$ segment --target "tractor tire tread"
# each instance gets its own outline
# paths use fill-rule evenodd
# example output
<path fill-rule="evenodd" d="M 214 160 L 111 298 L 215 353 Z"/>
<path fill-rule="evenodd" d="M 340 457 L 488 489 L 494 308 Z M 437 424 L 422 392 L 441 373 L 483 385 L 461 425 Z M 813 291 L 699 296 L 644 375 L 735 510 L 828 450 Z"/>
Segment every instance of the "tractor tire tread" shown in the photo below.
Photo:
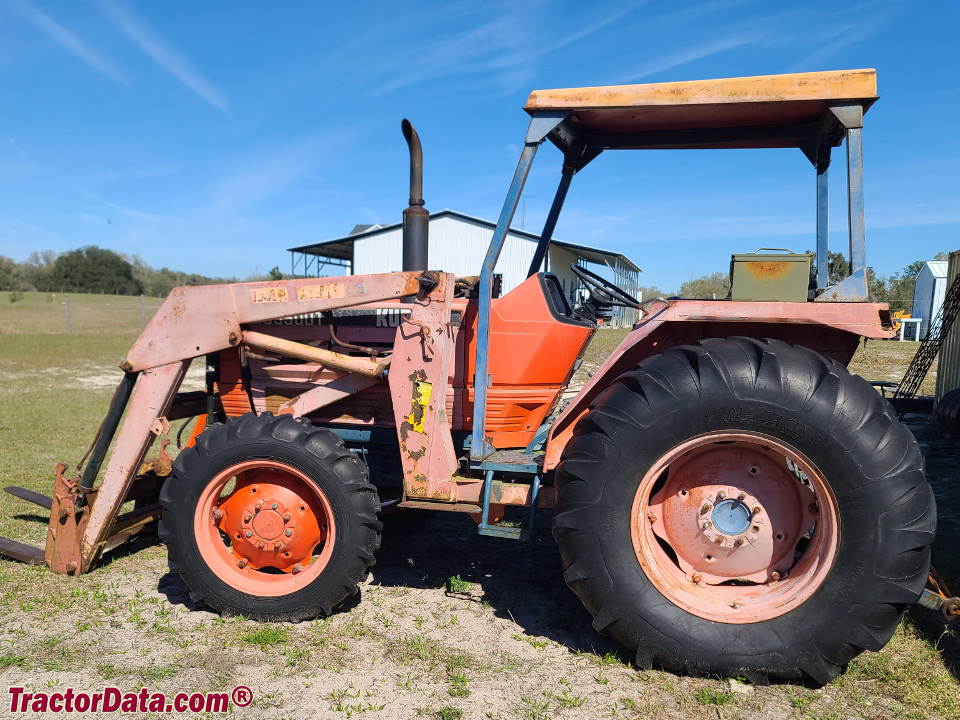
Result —
<path fill-rule="evenodd" d="M 159 537 L 167 545 L 169 570 L 184 579 L 192 601 L 205 603 L 223 615 L 242 615 L 258 621 L 282 621 L 297 622 L 330 615 L 338 605 L 358 591 L 358 586 L 375 562 L 375 553 L 379 549 L 381 524 L 377 518 L 380 506 L 376 487 L 370 483 L 367 467 L 355 454 L 345 448 L 342 439 L 327 430 L 313 427 L 307 419 L 265 412 L 259 415 L 251 413 L 210 426 L 199 435 L 194 446 L 184 449 L 175 460 L 172 473 L 164 484 L 159 498 L 163 511 L 158 530 Z M 342 498 L 341 511 L 337 519 L 336 543 L 329 567 L 307 586 L 289 595 L 278 598 L 260 598 L 240 592 L 214 577 L 187 538 L 191 533 L 181 522 L 192 522 L 198 489 L 211 475 L 211 468 L 233 464 L 243 459 L 276 455 L 278 450 L 284 460 L 299 462 L 315 480 L 331 483 L 325 491 L 336 509 L 334 492 Z"/>
<path fill-rule="evenodd" d="M 892 636 L 907 605 L 920 597 L 927 575 L 936 522 L 935 499 L 925 478 L 923 457 L 911 432 L 899 422 L 893 408 L 866 381 L 814 351 L 774 340 L 733 337 L 674 347 L 646 359 L 605 388 L 577 424 L 556 472 L 557 502 L 552 530 L 560 551 L 565 581 L 594 617 L 593 628 L 616 639 L 633 653 L 639 668 L 659 667 L 693 675 L 745 676 L 755 681 L 796 680 L 826 684 L 863 650 L 880 650 Z M 841 506 L 841 524 L 846 524 L 833 569 L 809 601 L 783 615 L 753 624 L 718 624 L 691 614 L 667 600 L 644 575 L 631 548 L 623 550 L 623 529 L 610 530 L 609 519 L 637 490 L 620 488 L 627 474 L 617 475 L 618 465 L 630 466 L 638 484 L 645 468 L 677 443 L 702 432 L 725 429 L 722 410 L 736 404 L 763 407 L 793 419 L 802 418 L 817 435 L 793 443 L 831 468 L 829 480 Z M 835 458 L 836 469 L 824 460 Z"/>

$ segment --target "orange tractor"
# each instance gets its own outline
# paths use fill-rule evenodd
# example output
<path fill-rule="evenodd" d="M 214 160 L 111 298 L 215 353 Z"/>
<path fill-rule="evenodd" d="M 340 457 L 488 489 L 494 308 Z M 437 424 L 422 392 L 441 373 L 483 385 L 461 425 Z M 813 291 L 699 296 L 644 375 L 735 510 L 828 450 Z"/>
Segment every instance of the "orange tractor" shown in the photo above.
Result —
<path fill-rule="evenodd" d="M 893 336 L 888 306 L 867 302 L 861 147 L 862 116 L 877 99 L 875 71 L 858 70 L 689 82 L 533 92 L 525 108 L 531 117 L 523 149 L 479 277 L 462 278 L 426 268 L 427 219 L 421 196 L 422 157 L 415 130 L 403 121 L 411 156 L 411 202 L 404 214 L 403 272 L 180 288 L 173 291 L 121 363 L 124 374 L 80 476 L 68 478 L 60 465 L 51 499 L 15 487 L 8 490 L 52 509 L 45 552 L 3 538 L 2 554 L 71 575 L 91 571 L 102 554 L 157 520 L 172 572 L 180 574 L 194 597 L 217 610 L 263 620 L 298 621 L 330 613 L 354 592 L 376 558 L 383 512 L 426 509 L 468 513 L 484 535 L 523 538 L 540 507 L 551 509 L 565 580 L 593 616 L 593 625 L 631 651 L 637 665 L 700 674 L 828 681 L 862 650 L 878 650 L 889 640 L 906 606 L 919 601 L 951 614 L 958 602 L 925 590 L 936 508 L 917 443 L 886 400 L 846 367 L 861 339 Z M 653 148 L 800 148 L 817 170 L 817 282 L 799 302 L 653 299 L 640 303 L 616 285 L 581 268 L 573 268 L 591 294 L 580 307 L 570 307 L 555 276 L 539 271 L 572 177 L 606 150 Z M 494 269 L 536 152 L 546 139 L 564 154 L 559 186 L 525 282 L 498 299 L 491 296 Z M 847 142 L 851 276 L 827 287 L 827 181 L 831 150 Z M 598 314 L 618 305 L 642 310 L 643 317 L 570 403 L 560 401 L 597 327 Z M 173 420 L 200 416 L 187 447 L 172 462 L 163 439 L 158 458 L 144 457 Z M 177 393 L 194 360 L 207 363 L 207 391 Z M 777 286 L 785 264 L 771 260 L 752 265 L 753 282 Z M 501 522 L 510 506 L 530 508 L 522 527 Z M 382 327 L 376 318 L 385 311 L 398 316 L 398 327 Z"/>

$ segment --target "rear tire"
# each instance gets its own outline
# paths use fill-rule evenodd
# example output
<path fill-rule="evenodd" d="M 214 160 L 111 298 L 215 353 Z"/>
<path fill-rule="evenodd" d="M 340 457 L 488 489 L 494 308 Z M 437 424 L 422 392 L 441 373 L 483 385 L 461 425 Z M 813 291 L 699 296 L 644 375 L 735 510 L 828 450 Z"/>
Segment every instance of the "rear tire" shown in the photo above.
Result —
<path fill-rule="evenodd" d="M 910 431 L 898 421 L 892 408 L 864 379 L 851 375 L 845 367 L 810 350 L 776 341 L 735 338 L 707 340 L 650 357 L 605 389 L 577 425 L 556 473 L 557 501 L 553 527 L 568 585 L 594 617 L 593 626 L 633 652 L 639 668 L 661 667 L 698 676 L 743 676 L 761 684 L 777 678 L 826 684 L 863 650 L 879 651 L 892 636 L 906 606 L 918 600 L 926 580 L 935 528 L 935 501 L 924 474 L 924 460 Z M 659 521 L 640 491 L 644 478 L 666 466 L 649 496 L 666 486 L 671 470 L 661 459 L 677 456 L 677 447 L 715 437 L 713 453 L 737 452 L 733 444 L 724 445 L 723 437 L 755 438 L 756 450 L 765 452 L 763 436 L 789 456 L 805 459 L 824 484 L 810 510 L 819 513 L 831 502 L 837 511 L 836 541 L 818 577 L 786 612 L 764 594 L 779 583 L 707 582 L 687 579 L 690 588 L 704 594 L 749 591 L 761 599 L 746 599 L 723 620 L 683 601 L 683 572 L 674 553 L 672 571 L 682 579 L 675 594 L 659 578 L 659 570 L 635 546 L 646 524 Z M 803 537 L 793 558 L 798 569 L 804 560 L 803 545 L 829 532 L 824 520 Z M 742 612 L 756 612 L 756 622 Z"/>
<path fill-rule="evenodd" d="M 313 427 L 305 418 L 250 414 L 205 429 L 194 446 L 181 451 L 159 497 L 163 510 L 158 535 L 167 545 L 170 571 L 179 574 L 190 589 L 191 598 L 228 615 L 238 614 L 261 621 L 300 621 L 331 613 L 338 604 L 357 592 L 358 584 L 372 565 L 380 543 L 379 500 L 362 461 L 329 431 Z"/>

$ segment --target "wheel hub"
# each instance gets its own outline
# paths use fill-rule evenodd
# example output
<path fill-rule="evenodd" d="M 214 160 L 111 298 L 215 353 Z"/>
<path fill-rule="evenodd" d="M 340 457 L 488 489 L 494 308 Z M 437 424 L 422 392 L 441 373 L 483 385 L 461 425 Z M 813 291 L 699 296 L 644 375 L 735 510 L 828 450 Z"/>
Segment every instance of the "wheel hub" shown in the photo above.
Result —
<path fill-rule="evenodd" d="M 784 458 L 762 447 L 738 443 L 714 443 L 680 457 L 671 465 L 664 485 L 650 500 L 653 533 L 675 553 L 677 564 L 687 580 L 698 584 L 717 585 L 737 581 L 761 584 L 781 580 L 789 574 L 799 541 L 816 525 L 815 496 L 788 467 Z"/>
<path fill-rule="evenodd" d="M 749 529 L 752 515 L 750 508 L 740 500 L 727 498 L 715 505 L 712 514 L 712 523 L 717 530 L 725 535 L 738 535 Z"/>
<path fill-rule="evenodd" d="M 267 470 L 252 470 L 237 476 L 237 482 L 234 492 L 220 504 L 217 510 L 221 514 L 219 518 L 214 514 L 213 521 L 230 540 L 232 552 L 241 569 L 275 568 L 288 573 L 294 573 L 311 561 L 314 549 L 326 536 L 325 512 L 318 505 L 315 498 L 303 497 L 298 483 L 284 474 Z"/>
<path fill-rule="evenodd" d="M 259 537 L 265 540 L 272 540 L 281 535 L 284 528 L 283 517 L 276 511 L 272 510 L 268 510 L 257 513 L 252 523 L 253 532 Z"/>

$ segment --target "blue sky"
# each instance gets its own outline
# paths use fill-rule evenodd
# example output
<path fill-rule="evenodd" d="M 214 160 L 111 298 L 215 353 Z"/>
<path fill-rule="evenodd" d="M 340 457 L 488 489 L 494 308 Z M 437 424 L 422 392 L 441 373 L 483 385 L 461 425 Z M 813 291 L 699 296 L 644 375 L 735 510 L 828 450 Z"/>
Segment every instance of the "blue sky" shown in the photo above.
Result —
<path fill-rule="evenodd" d="M 62 250 L 92 244 L 141 255 L 148 263 L 209 274 L 245 276 L 255 269 L 290 268 L 285 248 L 344 235 L 356 223 L 395 223 L 407 201 L 407 157 L 399 120 L 409 117 L 424 140 L 426 206 L 495 219 L 516 162 L 528 118 L 521 108 L 532 89 L 870 67 L 877 68 L 881 99 L 865 118 L 864 142 L 868 263 L 883 275 L 960 245 L 960 135 L 955 131 L 960 102 L 956 32 L 960 15 L 955 2 L 867 2 L 850 6 L 831 2 L 479 2 L 226 3 L 0 0 L 0 253 L 22 261 L 32 250 Z M 575 178 L 555 237 L 624 252 L 643 268 L 642 282 L 673 290 L 691 276 L 727 269 L 730 254 L 772 245 L 801 251 L 814 245 L 814 175 L 798 150 L 605 153 Z M 523 221 L 526 230 L 540 230 L 561 166 L 559 153 L 545 145 L 530 177 Z M 846 247 L 842 164 L 833 163 L 832 249 Z"/>

